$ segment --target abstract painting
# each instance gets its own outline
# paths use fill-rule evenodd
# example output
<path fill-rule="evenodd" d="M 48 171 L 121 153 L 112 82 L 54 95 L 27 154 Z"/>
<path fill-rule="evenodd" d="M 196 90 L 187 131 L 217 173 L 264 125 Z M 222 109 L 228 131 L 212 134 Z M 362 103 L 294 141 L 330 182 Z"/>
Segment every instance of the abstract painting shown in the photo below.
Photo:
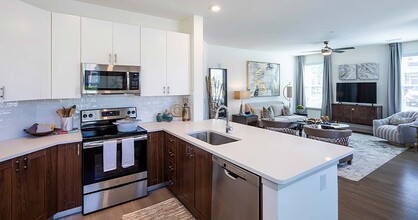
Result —
<path fill-rule="evenodd" d="M 339 65 L 339 78 L 342 80 L 347 80 L 356 79 L 356 64 L 346 64 L 344 65 Z"/>
<path fill-rule="evenodd" d="M 247 61 L 247 89 L 250 90 L 252 97 L 271 96 L 280 96 L 280 64 L 275 63 L 261 62 L 251 61 Z"/>
<path fill-rule="evenodd" d="M 379 67 L 378 63 L 363 63 L 361 64 L 357 64 L 357 78 L 360 79 L 367 80 L 378 79 L 379 77 Z"/>

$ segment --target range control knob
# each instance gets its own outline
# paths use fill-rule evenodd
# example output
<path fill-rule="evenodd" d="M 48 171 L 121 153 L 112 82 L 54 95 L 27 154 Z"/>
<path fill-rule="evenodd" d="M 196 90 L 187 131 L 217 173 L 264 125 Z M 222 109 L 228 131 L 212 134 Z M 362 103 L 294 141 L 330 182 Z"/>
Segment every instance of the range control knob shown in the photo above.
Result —
<path fill-rule="evenodd" d="M 83 118 L 87 118 L 87 114 L 83 114 L 82 118 L 83 116 Z"/>
<path fill-rule="evenodd" d="M 131 113 L 131 111 L 128 111 L 127 114 L 130 115 Z"/>
<path fill-rule="evenodd" d="M 93 116 L 93 114 L 89 114 L 89 116 L 87 117 L 92 118 Z"/>
<path fill-rule="evenodd" d="M 133 111 L 132 110 L 132 114 L 135 114 L 137 112 Z"/>

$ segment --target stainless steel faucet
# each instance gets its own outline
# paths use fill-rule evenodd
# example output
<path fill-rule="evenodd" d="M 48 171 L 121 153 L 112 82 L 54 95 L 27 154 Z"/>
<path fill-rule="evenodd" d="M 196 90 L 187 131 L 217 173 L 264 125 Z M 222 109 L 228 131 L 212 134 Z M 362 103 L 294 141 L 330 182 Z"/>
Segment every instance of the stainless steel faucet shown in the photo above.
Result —
<path fill-rule="evenodd" d="M 222 105 L 218 107 L 216 111 L 215 118 L 216 119 L 218 119 L 219 113 L 219 112 L 222 108 L 226 110 L 226 133 L 230 133 L 233 129 L 233 128 L 229 123 L 229 111 L 227 107 L 228 106 Z"/>

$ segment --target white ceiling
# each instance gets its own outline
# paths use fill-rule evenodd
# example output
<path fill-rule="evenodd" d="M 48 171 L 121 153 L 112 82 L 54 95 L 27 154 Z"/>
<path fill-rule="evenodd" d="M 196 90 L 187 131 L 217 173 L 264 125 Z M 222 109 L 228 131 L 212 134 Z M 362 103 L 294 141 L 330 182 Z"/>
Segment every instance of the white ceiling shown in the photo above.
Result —
<path fill-rule="evenodd" d="M 207 43 L 217 45 L 254 50 L 300 54 L 304 51 L 319 49 L 323 46 L 322 41 L 330 40 L 330 47 L 358 46 L 374 44 L 387 44 L 393 41 L 407 41 L 418 40 L 418 0 L 412 0 L 265 0 L 118 0 L 78 0 L 80 1 L 90 3 L 178 20 L 182 20 L 192 15 L 200 15 L 204 17 L 204 38 Z M 208 9 L 215 4 L 222 5 L 222 11 L 214 14 Z"/>

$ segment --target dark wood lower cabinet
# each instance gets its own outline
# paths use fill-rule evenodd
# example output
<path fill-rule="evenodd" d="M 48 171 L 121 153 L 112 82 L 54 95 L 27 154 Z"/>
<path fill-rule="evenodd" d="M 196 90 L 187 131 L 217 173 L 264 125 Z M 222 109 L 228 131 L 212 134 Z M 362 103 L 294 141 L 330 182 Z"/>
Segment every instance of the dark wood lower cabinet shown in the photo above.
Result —
<path fill-rule="evenodd" d="M 168 165 L 168 170 L 169 176 L 174 176 L 178 178 L 172 178 L 172 185 L 169 186 L 172 191 L 194 216 L 198 219 L 204 219 L 208 220 L 211 219 L 211 195 L 212 165 L 211 154 L 189 143 L 169 135 L 172 140 L 167 142 L 168 146 L 167 145 L 168 152 L 166 156 L 166 160 Z M 173 152 L 173 143 L 176 143 L 175 147 L 176 151 L 174 155 L 169 152 Z M 172 165 L 172 161 L 176 159 L 176 165 Z M 174 174 L 169 171 L 174 170 Z M 169 169 L 174 167 L 175 169 Z"/>
<path fill-rule="evenodd" d="M 71 143 L 57 146 L 57 153 L 58 157 L 57 168 L 57 211 L 59 212 L 78 207 L 82 205 L 82 151 L 80 143 Z"/>
<path fill-rule="evenodd" d="M 166 178 L 164 166 L 164 132 L 148 132 L 147 155 L 147 166 L 148 186 L 156 185 L 166 181 Z"/>
<path fill-rule="evenodd" d="M 12 162 L 10 159 L 9 161 L 1 162 L 0 165 L 0 196 L 1 200 L 0 205 L 0 219 L 5 220 L 11 220 L 12 218 L 12 186 L 13 188 L 12 181 Z"/>

